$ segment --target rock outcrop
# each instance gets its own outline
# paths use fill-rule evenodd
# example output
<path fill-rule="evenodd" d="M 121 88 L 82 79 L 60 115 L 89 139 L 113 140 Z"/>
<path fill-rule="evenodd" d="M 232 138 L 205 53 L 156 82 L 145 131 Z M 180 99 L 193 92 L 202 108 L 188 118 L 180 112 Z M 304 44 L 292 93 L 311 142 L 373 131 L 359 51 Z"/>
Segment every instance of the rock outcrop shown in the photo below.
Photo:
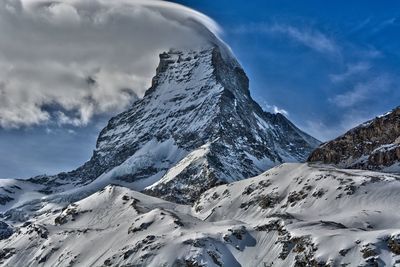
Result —
<path fill-rule="evenodd" d="M 313 151 L 308 159 L 311 162 L 320 162 L 337 165 L 340 167 L 387 171 L 392 172 L 400 172 L 400 106 L 392 111 L 386 114 L 364 123 L 341 136 L 331 141 L 322 144 L 320 147 Z"/>

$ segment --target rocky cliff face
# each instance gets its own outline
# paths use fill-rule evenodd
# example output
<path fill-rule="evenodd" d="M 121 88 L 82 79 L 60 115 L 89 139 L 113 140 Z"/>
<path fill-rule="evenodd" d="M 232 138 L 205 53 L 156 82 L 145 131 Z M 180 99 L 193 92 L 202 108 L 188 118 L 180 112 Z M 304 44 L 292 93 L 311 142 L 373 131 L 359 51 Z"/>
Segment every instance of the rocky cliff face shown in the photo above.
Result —
<path fill-rule="evenodd" d="M 389 171 L 392 172 L 400 172 L 400 106 L 391 112 L 367 122 L 349 131 L 343 135 L 329 142 L 323 144 L 310 155 L 308 161 L 313 162 L 319 161 L 319 162 L 336 164 L 341 167 Z"/>
<path fill-rule="evenodd" d="M 129 184 L 131 188 L 170 200 L 183 203 L 193 202 L 201 192 L 219 184 L 227 183 L 256 175 L 275 165 L 285 162 L 294 162 L 305 161 L 308 155 L 320 142 L 301 131 L 282 115 L 266 113 L 260 107 L 250 96 L 248 77 L 228 49 L 221 44 L 194 51 L 171 51 L 160 55 L 160 62 L 151 87 L 142 99 L 137 102 L 128 110 L 111 119 L 106 127 L 100 133 L 93 156 L 85 165 L 72 172 L 50 177 L 37 177 L 31 181 L 49 185 L 45 191 L 63 190 L 63 185 L 83 186 L 105 175 L 115 183 Z"/>

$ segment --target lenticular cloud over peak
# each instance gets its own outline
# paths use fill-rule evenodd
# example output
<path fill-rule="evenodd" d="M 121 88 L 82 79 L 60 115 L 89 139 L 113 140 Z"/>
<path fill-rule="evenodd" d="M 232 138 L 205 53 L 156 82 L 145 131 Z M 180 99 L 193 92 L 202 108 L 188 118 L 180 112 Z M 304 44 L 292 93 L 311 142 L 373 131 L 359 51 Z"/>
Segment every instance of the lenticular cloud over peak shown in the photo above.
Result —
<path fill-rule="evenodd" d="M 34 0 L 5 0 L 0 3 L 0 97 L 0 127 L 6 128 L 36 125 L 54 122 L 78 126 L 87 124 L 95 114 L 114 113 L 123 109 L 133 101 L 144 94 L 155 72 L 159 53 L 173 48 L 177 49 L 192 48 L 207 45 L 209 36 L 193 28 L 192 20 L 201 24 L 216 35 L 220 32 L 218 25 L 208 17 L 198 12 L 180 5 L 161 1 L 121 0 L 117 1 L 87 0 L 44 1 Z"/>

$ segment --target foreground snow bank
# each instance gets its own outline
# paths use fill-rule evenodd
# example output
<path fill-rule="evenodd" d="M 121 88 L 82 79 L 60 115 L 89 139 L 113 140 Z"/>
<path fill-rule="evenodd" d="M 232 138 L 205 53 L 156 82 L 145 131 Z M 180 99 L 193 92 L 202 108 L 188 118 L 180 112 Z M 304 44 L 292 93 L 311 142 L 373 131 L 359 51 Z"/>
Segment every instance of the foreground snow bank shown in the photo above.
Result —
<path fill-rule="evenodd" d="M 31 214 L 29 221 L 22 224 L 14 224 L 14 234 L 10 237 L 0 241 L 0 265 L 7 266 L 111 266 L 293 266 L 332 265 L 366 266 L 372 264 L 396 265 L 400 259 L 400 215 L 396 212 L 400 201 L 400 176 L 357 170 L 343 170 L 328 166 L 300 164 L 283 164 L 257 177 L 214 188 L 204 192 L 193 207 L 175 204 L 145 195 L 120 186 L 111 185 L 81 200 L 61 208 L 56 205 L 45 212 Z"/>

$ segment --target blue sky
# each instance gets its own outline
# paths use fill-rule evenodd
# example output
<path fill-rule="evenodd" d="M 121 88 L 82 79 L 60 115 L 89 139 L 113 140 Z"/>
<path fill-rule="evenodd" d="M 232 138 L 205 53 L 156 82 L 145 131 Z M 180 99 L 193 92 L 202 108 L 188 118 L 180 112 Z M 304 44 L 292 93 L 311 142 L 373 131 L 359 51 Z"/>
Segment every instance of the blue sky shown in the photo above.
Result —
<path fill-rule="evenodd" d="M 338 1 L 270 1 L 262 0 L 244 1 L 212 0 L 190 1 L 180 0 L 175 2 L 185 5 L 201 12 L 215 20 L 223 30 L 222 38 L 231 46 L 250 79 L 251 94 L 264 109 L 271 112 L 281 112 L 302 129 L 323 141 L 336 137 L 358 124 L 390 110 L 400 104 L 400 1 L 394 1 Z M 44 173 L 50 174 L 73 169 L 90 158 L 97 135 L 113 112 L 107 109 L 109 95 L 96 96 L 107 101 L 93 107 L 103 112 L 100 116 L 89 117 L 83 124 L 81 118 L 67 118 L 62 122 L 48 122 L 35 126 L 0 128 L 0 178 L 27 177 Z M 141 49 L 128 47 L 119 61 L 127 68 L 142 53 L 144 59 L 149 58 Z M 127 79 L 124 75 L 115 79 L 124 89 L 119 97 L 123 97 L 127 89 L 124 83 L 138 82 L 145 85 L 151 79 L 146 76 Z M 99 81 L 108 81 L 110 73 L 98 71 Z M 78 113 L 86 114 L 86 102 L 74 102 L 80 109 Z M 142 32 L 156 31 L 158 27 L 156 23 Z M 45 80 L 50 86 L 57 84 L 59 80 Z M 111 34 L 106 39 L 113 42 L 119 38 Z M 62 69 L 66 84 L 70 83 L 69 76 Z M 129 35 L 124 34 L 123 41 L 129 44 Z M 68 108 L 69 98 L 60 104 Z M 168 31 L 162 29 L 159 34 L 169 35 Z M 50 36 L 58 35 L 49 28 Z M 56 75 L 51 67 L 49 76 Z M 115 98 L 113 103 L 119 103 L 121 98 Z M 154 65 L 148 64 L 152 74 Z M 126 48 L 118 42 L 121 51 Z M 153 37 L 152 45 L 159 40 Z M 110 62 L 110 58 L 105 57 L 104 62 Z M 74 81 L 78 87 L 83 83 Z M 184 33 L 179 40 L 186 39 Z M 111 50 L 107 55 L 114 55 Z M 141 45 L 147 48 L 146 42 Z M 132 51 L 133 55 L 125 56 Z M 142 19 L 147 19 L 148 13 Z M 132 28 L 126 27 L 127 32 Z M 60 40 L 64 42 L 63 35 Z"/>
<path fill-rule="evenodd" d="M 290 119 L 303 129 L 323 141 L 333 138 L 361 122 L 390 110 L 400 104 L 400 1 L 268 1 L 218 0 L 188 1 L 182 0 L 177 2 L 201 11 L 217 21 L 224 30 L 223 39 L 230 45 L 244 67 L 250 79 L 252 96 L 267 110 L 285 110 Z"/>

